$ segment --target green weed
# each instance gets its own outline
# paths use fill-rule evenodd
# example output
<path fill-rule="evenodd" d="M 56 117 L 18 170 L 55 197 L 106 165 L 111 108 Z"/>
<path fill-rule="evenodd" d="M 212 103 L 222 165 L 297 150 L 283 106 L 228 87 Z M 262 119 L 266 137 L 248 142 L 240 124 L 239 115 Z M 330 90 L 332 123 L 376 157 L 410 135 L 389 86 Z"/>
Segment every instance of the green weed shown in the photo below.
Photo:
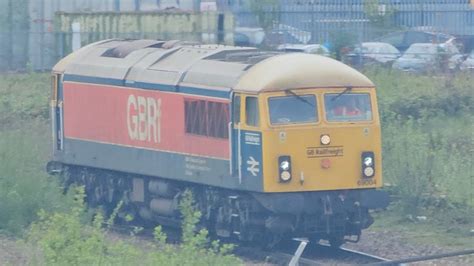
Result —
<path fill-rule="evenodd" d="M 472 168 L 472 154 L 474 147 L 472 131 L 474 107 L 473 103 L 474 79 L 473 75 L 461 74 L 450 76 L 432 76 L 414 75 L 383 69 L 369 69 L 366 74 L 374 81 L 378 88 L 379 105 L 382 122 L 384 179 L 396 186 L 390 188 L 399 199 L 403 212 L 409 214 L 416 214 L 435 207 L 439 210 L 456 208 L 461 214 L 464 209 L 474 205 L 472 194 L 473 185 Z"/>
<path fill-rule="evenodd" d="M 68 200 L 61 193 L 59 186 L 54 177 L 48 176 L 45 171 L 44 167 L 48 157 L 47 152 L 50 146 L 47 138 L 49 129 L 43 120 L 31 120 L 28 125 L 22 125 L 15 129 L 9 130 L 0 130 L 0 231 L 16 235 L 21 234 L 24 228 L 37 218 L 37 213 L 40 208 L 48 210 L 65 208 L 68 204 Z"/>
<path fill-rule="evenodd" d="M 48 100 L 50 92 L 50 76 L 47 74 L 39 74 L 35 73 L 26 75 L 22 74 L 0 75 L 0 129 L 10 129 L 16 126 L 21 122 L 28 122 L 33 119 L 42 119 L 47 120 L 49 116 L 49 105 Z M 30 130 L 35 128 L 25 128 L 24 130 Z"/>
<path fill-rule="evenodd" d="M 207 231 L 203 230 L 196 232 L 196 226 L 200 218 L 200 213 L 195 209 L 191 192 L 185 192 L 180 205 L 180 209 L 183 216 L 182 231 L 183 244 L 179 245 L 171 245 L 166 243 L 166 237 L 160 226 L 154 229 L 155 243 L 143 248 L 133 245 L 133 241 L 107 241 L 107 229 L 102 227 L 105 218 L 99 213 L 96 214 L 93 223 L 89 225 L 81 224 L 81 217 L 86 210 L 83 202 L 84 194 L 83 188 L 79 188 L 76 197 L 75 205 L 69 211 L 49 213 L 42 211 L 38 222 L 34 223 L 29 232 L 28 242 L 31 246 L 38 247 L 39 253 L 32 260 L 32 264 L 61 265 L 241 265 L 240 260 L 229 254 L 232 246 L 226 245 L 221 245 L 217 242 L 208 243 Z"/>

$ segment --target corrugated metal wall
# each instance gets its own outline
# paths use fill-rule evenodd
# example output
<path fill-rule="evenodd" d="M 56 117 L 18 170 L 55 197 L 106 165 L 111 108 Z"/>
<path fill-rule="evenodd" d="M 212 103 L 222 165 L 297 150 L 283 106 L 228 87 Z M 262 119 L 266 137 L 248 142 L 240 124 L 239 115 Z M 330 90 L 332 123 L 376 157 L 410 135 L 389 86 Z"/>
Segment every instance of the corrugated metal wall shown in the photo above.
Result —
<path fill-rule="evenodd" d="M 234 13 L 236 26 L 245 27 L 263 27 L 267 32 L 268 40 L 274 45 L 280 43 L 324 43 L 331 42 L 338 38 L 351 38 L 351 41 L 366 41 L 395 30 L 410 28 L 417 28 L 467 36 L 474 36 L 474 7 L 469 0 L 274 0 L 279 4 L 277 8 L 263 9 L 259 11 L 252 10 L 249 3 L 257 0 L 217 0 L 217 6 L 225 10 L 230 10 Z M 198 10 L 201 0 L 0 0 L 0 71 L 31 68 L 35 70 L 48 70 L 68 50 L 64 32 L 57 31 L 54 19 L 55 12 L 110 12 L 155 11 L 178 6 L 186 10 Z M 100 37 L 109 35 L 88 29 L 86 34 L 95 34 Z M 87 36 L 87 40 L 96 40 Z M 131 32 L 128 36 L 137 33 Z M 261 25 L 264 20 L 266 25 Z"/>
<path fill-rule="evenodd" d="M 56 12 L 121 12 L 144 11 L 156 11 L 175 7 L 179 7 L 183 10 L 196 10 L 198 1 L 194 0 L 29 0 L 28 12 L 29 14 L 29 47 L 27 52 L 24 56 L 34 70 L 46 70 L 51 68 L 62 54 L 62 51 L 68 50 L 64 46 L 64 37 L 62 33 L 55 31 L 54 18 Z"/>
<path fill-rule="evenodd" d="M 28 60 L 25 54 L 28 48 L 28 31 L 29 27 L 27 18 L 28 16 L 27 10 L 28 0 L 1 0 L 0 3 L 0 71 L 24 68 L 26 65 Z"/>
<path fill-rule="evenodd" d="M 72 37 L 74 33 L 70 30 L 73 23 L 78 23 L 81 28 L 80 34 L 82 46 L 89 43 L 105 39 L 115 38 L 152 39 L 161 39 L 165 40 L 176 39 L 208 43 L 218 43 L 233 44 L 233 35 L 234 21 L 232 13 L 202 12 L 204 13 L 186 12 L 102 12 L 98 13 L 57 13 L 56 18 L 57 55 L 59 58 L 64 56 L 72 51 Z M 221 29 L 218 28 L 221 20 Z"/>

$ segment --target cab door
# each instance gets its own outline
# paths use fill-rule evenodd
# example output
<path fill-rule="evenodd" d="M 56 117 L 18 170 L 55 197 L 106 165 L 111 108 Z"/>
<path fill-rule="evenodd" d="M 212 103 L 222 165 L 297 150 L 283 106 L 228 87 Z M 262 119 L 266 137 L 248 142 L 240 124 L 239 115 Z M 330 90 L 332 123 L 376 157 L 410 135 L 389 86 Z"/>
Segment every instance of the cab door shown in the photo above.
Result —
<path fill-rule="evenodd" d="M 52 83 L 51 106 L 52 132 L 53 132 L 53 150 L 54 152 L 58 151 L 62 151 L 64 148 L 64 126 L 63 107 L 64 103 L 63 102 L 63 95 L 62 74 L 55 73 L 52 77 Z"/>
<path fill-rule="evenodd" d="M 240 122 L 241 114 L 241 96 L 237 93 L 232 94 L 231 109 L 231 121 L 229 126 L 231 147 L 230 151 L 231 155 L 230 170 L 230 174 L 234 177 L 239 177 L 239 170 L 240 154 L 239 150 L 240 144 L 239 146 L 240 140 L 240 129 L 239 131 L 241 120 Z"/>
<path fill-rule="evenodd" d="M 233 107 L 232 152 L 232 161 L 233 177 L 238 178 L 239 184 L 251 189 L 260 190 L 263 184 L 262 175 L 263 170 L 262 157 L 262 135 L 260 127 L 260 116 L 259 99 L 257 95 L 245 95 L 236 93 L 233 97 Z"/>

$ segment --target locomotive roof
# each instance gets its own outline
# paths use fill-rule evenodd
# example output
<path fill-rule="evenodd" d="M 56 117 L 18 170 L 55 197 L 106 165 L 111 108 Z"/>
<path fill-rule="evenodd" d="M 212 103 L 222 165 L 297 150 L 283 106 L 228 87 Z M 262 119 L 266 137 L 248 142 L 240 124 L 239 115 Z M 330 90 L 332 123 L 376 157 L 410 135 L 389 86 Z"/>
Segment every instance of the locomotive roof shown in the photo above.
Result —
<path fill-rule="evenodd" d="M 373 87 L 374 85 L 369 79 L 357 71 L 335 60 L 318 55 L 295 53 L 284 54 L 276 52 L 263 51 L 253 48 L 216 45 L 200 45 L 176 41 L 136 40 L 106 40 L 86 46 L 64 58 L 54 67 L 52 71 L 63 73 L 74 80 L 80 80 L 84 77 L 91 78 L 95 80 L 107 80 L 113 84 L 125 86 L 138 85 L 144 88 L 178 91 L 182 88 L 196 88 L 214 91 L 227 95 L 232 90 L 251 93 L 301 88 L 336 87 Z"/>

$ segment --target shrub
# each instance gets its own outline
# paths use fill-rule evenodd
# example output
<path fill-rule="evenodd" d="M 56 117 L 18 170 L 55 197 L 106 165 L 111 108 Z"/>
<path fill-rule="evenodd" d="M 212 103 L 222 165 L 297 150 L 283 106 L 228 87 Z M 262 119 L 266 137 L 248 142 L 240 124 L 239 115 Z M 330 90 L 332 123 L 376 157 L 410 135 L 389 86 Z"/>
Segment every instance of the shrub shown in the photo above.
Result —
<path fill-rule="evenodd" d="M 454 76 L 435 77 L 425 76 L 417 76 L 380 69 L 369 69 L 366 74 L 378 85 L 378 95 L 382 126 L 383 148 L 383 173 L 386 181 L 395 184 L 394 193 L 400 197 L 400 203 L 406 213 L 415 214 L 432 206 L 441 207 L 440 203 L 450 201 L 460 208 L 470 204 L 470 183 L 472 178 L 469 176 L 473 146 L 472 139 L 472 115 L 474 111 L 472 104 L 474 85 L 473 76 L 461 74 Z"/>
<path fill-rule="evenodd" d="M 9 75 L 0 75 L 0 129 L 10 129 L 20 121 L 27 121 L 38 118 L 46 120 L 49 116 L 49 110 L 48 99 L 50 92 L 50 78 L 48 74 L 13 74 Z"/>
<path fill-rule="evenodd" d="M 66 208 L 70 202 L 62 194 L 58 184 L 54 177 L 48 176 L 44 169 L 48 157 L 47 152 L 50 145 L 46 138 L 49 129 L 42 120 L 31 120 L 29 125 L 21 125 L 19 128 L 10 130 L 0 130 L 0 231 L 16 235 L 21 234 L 24 228 L 37 218 L 38 210 L 42 208 L 49 211 L 56 209 Z"/>
<path fill-rule="evenodd" d="M 194 207 L 191 192 L 186 192 L 180 204 L 180 208 L 183 215 L 182 233 L 183 242 L 179 245 L 171 245 L 166 243 L 166 236 L 162 231 L 161 227 L 156 227 L 154 233 L 156 242 L 144 248 L 140 248 L 133 244 L 133 239 L 129 241 L 107 241 L 107 229 L 102 227 L 105 218 L 98 212 L 91 225 L 83 225 L 80 218 L 85 212 L 83 201 L 85 191 L 81 187 L 76 195 L 75 205 L 67 212 L 56 212 L 49 214 L 44 211 L 40 213 L 40 220 L 32 226 L 29 233 L 28 242 L 39 249 L 40 256 L 36 256 L 33 262 L 49 265 L 138 265 L 238 265 L 241 261 L 228 253 L 232 248 L 228 245 L 221 245 L 215 241 L 210 244 L 207 237 L 207 231 L 201 230 L 196 233 L 196 225 L 200 219 L 200 214 Z"/>

